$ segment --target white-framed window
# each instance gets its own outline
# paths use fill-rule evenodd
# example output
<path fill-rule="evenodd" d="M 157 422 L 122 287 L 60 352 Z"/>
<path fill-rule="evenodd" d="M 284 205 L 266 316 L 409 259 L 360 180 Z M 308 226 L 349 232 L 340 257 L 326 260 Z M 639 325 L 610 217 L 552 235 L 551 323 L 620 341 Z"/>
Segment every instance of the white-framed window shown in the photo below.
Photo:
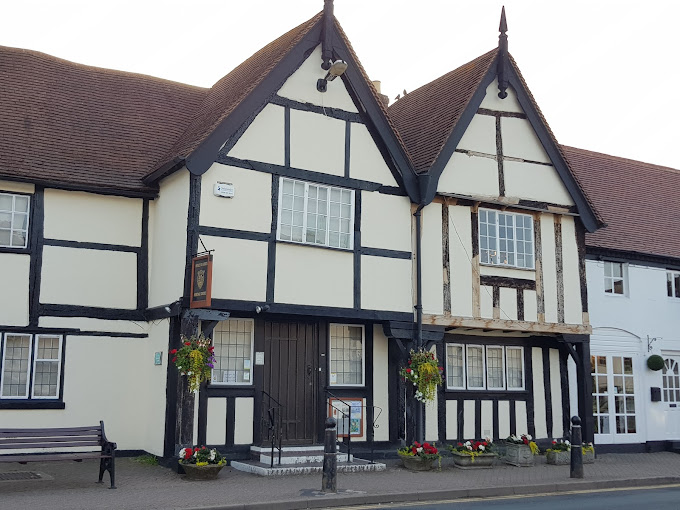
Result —
<path fill-rule="evenodd" d="M 250 319 L 230 319 L 217 323 L 213 331 L 213 341 L 215 362 L 212 372 L 211 385 L 249 385 L 253 384 L 252 376 L 254 344 L 254 321 Z"/>
<path fill-rule="evenodd" d="M 325 246 L 353 250 L 354 201 L 354 191 L 347 189 L 312 183 L 281 177 L 279 195 L 279 213 L 277 235 L 278 240 Z"/>
<path fill-rule="evenodd" d="M 524 390 L 524 364 L 523 347 L 516 346 L 482 345 L 465 345 L 452 343 L 446 345 L 446 376 L 447 390 L 476 390 L 511 391 Z"/>
<path fill-rule="evenodd" d="M 502 212 L 494 210 L 480 208 L 478 212 L 479 220 L 479 231 L 480 261 L 485 264 L 498 265 L 529 269 L 534 269 L 535 265 L 534 256 L 533 219 L 530 215 L 523 214 Z"/>
<path fill-rule="evenodd" d="M 365 358 L 364 326 L 360 325 L 330 324 L 329 345 L 330 354 L 329 359 L 329 379 L 330 385 L 345 386 L 364 386 Z"/>
<path fill-rule="evenodd" d="M 26 195 L 13 194 L 7 193 L 0 193 L 0 247 L 19 248 L 26 248 L 28 244 L 28 237 L 29 215 L 30 197 Z"/>
<path fill-rule="evenodd" d="M 677 359 L 669 357 L 664 359 L 664 365 L 662 373 L 663 387 L 663 398 L 664 402 L 672 403 L 676 403 L 680 402 L 680 365 Z"/>
<path fill-rule="evenodd" d="M 667 295 L 672 298 L 680 299 L 680 271 L 667 271 Z"/>
<path fill-rule="evenodd" d="M 61 365 L 63 344 L 61 336 L 42 334 L 6 333 L 0 336 L 2 340 L 2 353 L 0 369 L 0 399 L 58 399 L 60 395 Z"/>
<path fill-rule="evenodd" d="M 626 291 L 626 269 L 623 263 L 610 261 L 604 261 L 604 283 L 605 293 L 613 295 L 625 295 Z"/>

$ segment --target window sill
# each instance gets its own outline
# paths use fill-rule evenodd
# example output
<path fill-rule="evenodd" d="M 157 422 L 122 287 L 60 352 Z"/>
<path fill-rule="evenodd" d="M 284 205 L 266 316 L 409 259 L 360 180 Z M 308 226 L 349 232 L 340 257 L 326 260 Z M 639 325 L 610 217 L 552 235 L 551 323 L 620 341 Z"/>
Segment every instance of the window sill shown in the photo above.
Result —
<path fill-rule="evenodd" d="M 347 253 L 351 253 L 354 251 L 353 248 L 344 248 L 334 247 L 318 244 L 299 242 L 277 239 L 277 243 L 280 243 L 295 246 L 299 246 L 332 250 Z"/>
<path fill-rule="evenodd" d="M 0 410 L 5 409 L 15 409 L 19 410 L 26 409 L 65 409 L 65 404 L 63 401 L 47 400 L 26 400 L 0 399 Z"/>
<path fill-rule="evenodd" d="M 536 269 L 535 268 L 529 268 L 513 266 L 504 264 L 500 264 L 486 263 L 480 261 L 480 266 L 492 268 L 499 268 L 511 270 L 524 271 L 535 273 Z"/>
<path fill-rule="evenodd" d="M 0 253 L 5 253 L 20 254 L 31 255 L 31 251 L 29 247 L 25 248 L 9 247 L 0 246 Z"/>

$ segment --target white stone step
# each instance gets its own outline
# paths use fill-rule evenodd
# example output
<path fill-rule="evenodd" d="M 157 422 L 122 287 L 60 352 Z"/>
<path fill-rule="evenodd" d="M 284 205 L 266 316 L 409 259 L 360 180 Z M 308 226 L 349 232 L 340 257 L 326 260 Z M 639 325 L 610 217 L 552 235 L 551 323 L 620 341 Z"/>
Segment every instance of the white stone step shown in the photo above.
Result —
<path fill-rule="evenodd" d="M 237 470 L 252 473 L 261 476 L 283 476 L 313 474 L 321 474 L 323 470 L 322 463 L 318 462 L 301 464 L 293 464 L 277 466 L 276 464 L 272 469 L 269 464 L 263 464 L 256 461 L 231 461 L 230 465 Z M 338 462 L 337 469 L 338 472 L 365 472 L 384 471 L 387 466 L 383 463 L 373 463 L 360 459 L 354 459 L 354 461 L 349 463 L 345 462 Z"/>

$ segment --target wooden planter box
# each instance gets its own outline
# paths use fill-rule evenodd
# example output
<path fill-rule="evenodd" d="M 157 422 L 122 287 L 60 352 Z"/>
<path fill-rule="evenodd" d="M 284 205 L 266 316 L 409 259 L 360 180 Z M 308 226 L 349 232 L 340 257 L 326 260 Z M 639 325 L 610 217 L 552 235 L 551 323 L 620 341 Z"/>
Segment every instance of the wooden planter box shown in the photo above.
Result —
<path fill-rule="evenodd" d="M 553 465 L 571 465 L 571 451 L 559 452 L 555 452 L 551 451 L 546 453 L 547 463 Z M 582 454 L 583 464 L 594 464 L 594 452 L 589 451 Z"/>
<path fill-rule="evenodd" d="M 505 463 L 516 466 L 523 467 L 534 466 L 534 456 L 529 445 L 520 444 L 507 443 L 505 455 L 503 459 Z"/>
<path fill-rule="evenodd" d="M 492 468 L 496 459 L 496 453 L 485 453 L 474 456 L 469 455 L 455 451 L 451 451 L 454 465 L 459 468 L 464 469 L 479 469 Z"/>
<path fill-rule="evenodd" d="M 203 466 L 197 466 L 194 464 L 181 464 L 186 476 L 185 477 L 186 480 L 213 480 L 217 478 L 219 473 L 224 466 L 215 464 L 210 464 Z"/>
<path fill-rule="evenodd" d="M 399 456 L 405 468 L 409 470 L 416 471 L 427 471 L 432 469 L 432 465 L 435 459 L 428 459 L 423 457 L 410 455 L 406 455 L 399 453 Z"/>

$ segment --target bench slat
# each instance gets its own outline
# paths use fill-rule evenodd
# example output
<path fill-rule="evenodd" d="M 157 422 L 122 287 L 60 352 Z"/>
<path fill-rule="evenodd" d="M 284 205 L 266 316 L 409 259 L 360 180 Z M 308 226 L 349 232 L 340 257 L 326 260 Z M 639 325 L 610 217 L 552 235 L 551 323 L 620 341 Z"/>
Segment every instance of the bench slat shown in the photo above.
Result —
<path fill-rule="evenodd" d="M 4 438 L 23 437 L 69 437 L 92 436 L 101 437 L 101 430 L 93 430 L 62 432 L 57 430 L 51 431 L 45 430 L 41 432 L 28 432 L 22 431 L 4 432 L 0 431 L 0 439 Z"/>
<path fill-rule="evenodd" d="M 48 442 L 61 443 L 91 441 L 100 441 L 100 437 L 93 435 L 89 435 L 87 436 L 69 436 L 65 437 L 57 436 L 50 436 L 18 437 L 6 438 L 0 437 L 0 445 L 5 444 L 12 444 L 31 443 L 43 440 Z"/>
<path fill-rule="evenodd" d="M 70 433 L 82 433 L 86 432 L 101 433 L 101 428 L 100 424 L 95 426 L 83 427 L 53 428 L 34 428 L 30 429 L 12 428 L 0 428 L 0 436 L 8 434 L 20 433 L 27 434 L 31 434 L 35 433 L 52 435 L 57 434 L 64 435 Z"/>
<path fill-rule="evenodd" d="M 110 456 L 104 455 L 94 452 L 83 452 L 81 453 L 77 452 L 75 453 L 47 454 L 40 454 L 28 455 L 24 454 L 8 455 L 4 455 L 0 456 L 0 463 L 5 462 L 36 462 L 51 461 L 74 460 L 86 459 L 105 458 L 110 458 Z"/>
<path fill-rule="evenodd" d="M 0 444 L 0 450 L 7 449 L 24 449 L 47 448 L 83 447 L 100 447 L 101 443 L 98 441 L 81 441 L 83 442 L 65 443 L 39 442 L 15 444 Z"/>

